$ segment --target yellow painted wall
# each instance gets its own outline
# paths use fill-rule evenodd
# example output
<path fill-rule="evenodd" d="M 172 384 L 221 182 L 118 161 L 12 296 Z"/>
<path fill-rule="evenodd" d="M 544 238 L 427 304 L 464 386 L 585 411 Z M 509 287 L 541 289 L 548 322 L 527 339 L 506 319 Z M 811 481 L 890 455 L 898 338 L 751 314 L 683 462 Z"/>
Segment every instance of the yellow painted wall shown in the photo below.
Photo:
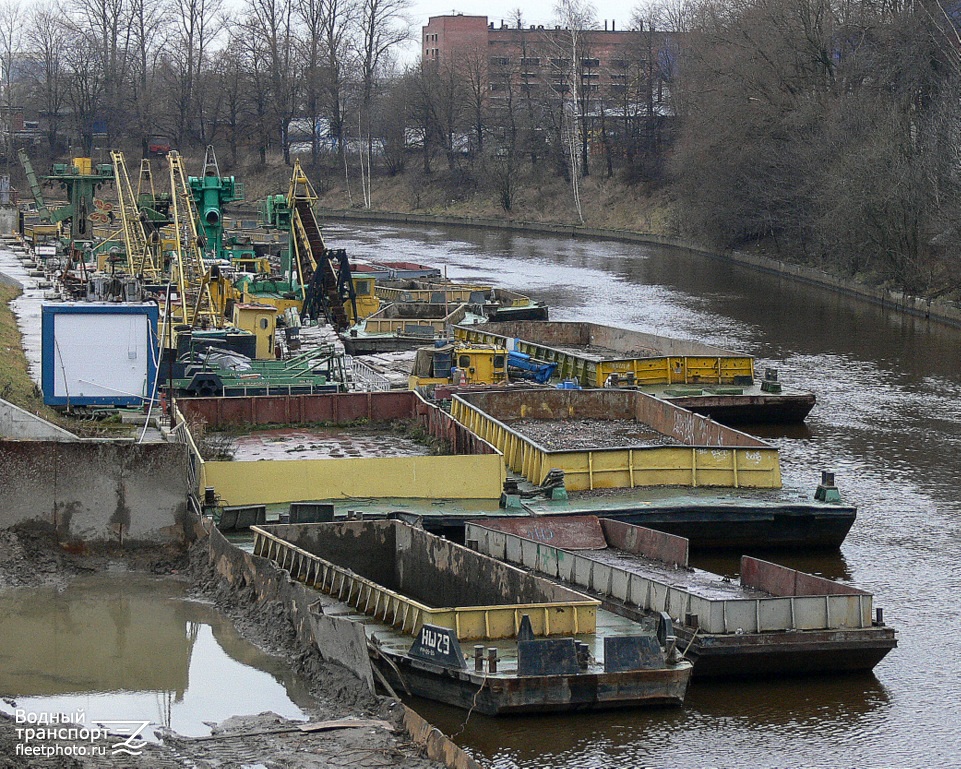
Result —
<path fill-rule="evenodd" d="M 251 461 L 205 461 L 200 488 L 214 487 L 225 505 L 272 504 L 302 500 L 356 497 L 387 497 L 473 499 L 499 499 L 506 476 L 501 454 L 486 455 L 387 457 L 319 460 Z"/>
<path fill-rule="evenodd" d="M 565 486 L 570 491 L 609 488 L 630 488 L 640 486 L 705 486 L 767 488 L 781 488 L 781 480 L 778 449 L 767 446 L 730 447 L 670 446 L 572 451 L 547 451 L 474 408 L 469 407 L 455 398 L 451 408 L 453 417 L 503 452 L 505 464 L 535 484 L 542 484 L 551 469 L 557 468 L 565 471 Z"/>

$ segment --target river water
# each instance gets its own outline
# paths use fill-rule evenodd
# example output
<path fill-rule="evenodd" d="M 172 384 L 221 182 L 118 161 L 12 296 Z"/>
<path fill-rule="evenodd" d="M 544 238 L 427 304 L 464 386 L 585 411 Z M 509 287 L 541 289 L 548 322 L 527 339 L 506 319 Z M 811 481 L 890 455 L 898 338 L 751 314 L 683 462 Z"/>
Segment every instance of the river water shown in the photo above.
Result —
<path fill-rule="evenodd" d="M 417 704 L 424 715 L 493 767 L 941 767 L 961 765 L 961 603 L 961 331 L 700 255 L 662 247 L 453 228 L 350 225 L 326 228 L 327 242 L 357 257 L 415 261 L 444 267 L 450 279 L 473 279 L 516 289 L 548 303 L 554 320 L 586 320 L 699 341 L 755 355 L 760 367 L 776 366 L 785 385 L 815 392 L 819 400 L 804 429 L 757 429 L 780 448 L 784 486 L 814 492 L 821 469 L 835 470 L 843 499 L 858 506 L 858 518 L 839 554 L 780 554 L 776 559 L 787 565 L 849 582 L 873 592 L 887 622 L 898 630 L 899 646 L 869 675 L 743 683 L 695 682 L 682 709 L 492 720 L 425 702 Z M 737 558 L 715 558 L 695 564 L 728 574 L 737 571 Z"/>

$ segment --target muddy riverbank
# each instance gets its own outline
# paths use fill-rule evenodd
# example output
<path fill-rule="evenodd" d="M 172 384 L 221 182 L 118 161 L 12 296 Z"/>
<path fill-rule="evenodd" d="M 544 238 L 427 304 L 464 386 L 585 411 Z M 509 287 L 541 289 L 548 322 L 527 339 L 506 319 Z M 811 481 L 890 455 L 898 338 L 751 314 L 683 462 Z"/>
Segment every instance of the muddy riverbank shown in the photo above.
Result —
<path fill-rule="evenodd" d="M 122 548 L 96 544 L 64 551 L 51 532 L 39 526 L 0 531 L 0 541 L 8 556 L 0 565 L 0 595 L 19 594 L 34 587 L 53 587 L 56 594 L 94 574 L 113 574 L 131 583 L 143 575 L 179 582 L 188 600 L 208 604 L 227 617 L 240 635 L 261 650 L 282 660 L 309 692 L 308 701 L 299 703 L 307 721 L 286 718 L 273 712 L 243 713 L 210 725 L 210 734 L 188 736 L 153 724 L 145 730 L 146 742 L 137 746 L 136 755 L 116 754 L 117 732 L 101 736 L 97 723 L 51 724 L 52 714 L 32 711 L 24 697 L 32 692 L 1 691 L 4 713 L 0 715 L 0 769 L 36 767 L 61 769 L 187 767 L 198 768 L 253 766 L 311 769 L 322 767 L 413 767 L 417 769 L 442 766 L 424 756 L 423 742 L 440 736 L 397 701 L 373 695 L 360 680 L 342 666 L 325 660 L 317 648 L 304 648 L 283 602 L 259 596 L 253 582 L 235 586 L 221 576 L 210 559 L 207 536 L 200 539 L 188 550 L 163 547 Z M 66 651 L 71 644 L 59 627 L 51 633 Z M 102 653 L 107 661 L 116 655 L 105 640 Z M 94 732 L 78 740 L 77 726 Z M 19 661 L 8 657 L 4 664 L 13 668 Z M 418 732 L 423 739 L 416 743 L 410 732 Z M 286 575 L 278 570 L 277 580 L 286 581 Z"/>

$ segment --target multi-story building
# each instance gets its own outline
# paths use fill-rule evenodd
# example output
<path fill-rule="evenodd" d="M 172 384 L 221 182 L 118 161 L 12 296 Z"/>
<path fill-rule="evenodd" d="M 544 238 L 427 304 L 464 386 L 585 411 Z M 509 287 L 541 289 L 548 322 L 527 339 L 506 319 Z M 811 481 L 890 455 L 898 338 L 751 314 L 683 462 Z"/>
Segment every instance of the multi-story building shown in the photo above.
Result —
<path fill-rule="evenodd" d="M 595 93 L 606 100 L 614 100 L 632 90 L 657 105 L 663 104 L 676 57 L 674 34 L 641 29 L 616 31 L 614 22 L 605 22 L 604 28 L 574 31 L 557 26 L 532 25 L 526 26 L 489 22 L 486 16 L 458 15 L 431 17 L 422 30 L 423 62 L 430 65 L 479 72 L 484 78 L 487 90 L 495 97 L 509 88 L 522 92 L 561 95 L 572 92 Z"/>

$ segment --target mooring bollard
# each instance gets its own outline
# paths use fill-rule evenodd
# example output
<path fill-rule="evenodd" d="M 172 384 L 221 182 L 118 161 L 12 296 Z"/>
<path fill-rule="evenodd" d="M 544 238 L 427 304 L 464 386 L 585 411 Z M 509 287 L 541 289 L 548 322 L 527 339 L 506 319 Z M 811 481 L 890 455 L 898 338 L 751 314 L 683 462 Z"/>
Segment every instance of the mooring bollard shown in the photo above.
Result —
<path fill-rule="evenodd" d="M 483 672 L 484 661 L 483 658 L 485 648 L 483 644 L 478 644 L 474 646 L 474 656 L 475 672 Z"/>
<path fill-rule="evenodd" d="M 488 647 L 488 673 L 497 673 L 497 651 L 496 647 Z"/>

